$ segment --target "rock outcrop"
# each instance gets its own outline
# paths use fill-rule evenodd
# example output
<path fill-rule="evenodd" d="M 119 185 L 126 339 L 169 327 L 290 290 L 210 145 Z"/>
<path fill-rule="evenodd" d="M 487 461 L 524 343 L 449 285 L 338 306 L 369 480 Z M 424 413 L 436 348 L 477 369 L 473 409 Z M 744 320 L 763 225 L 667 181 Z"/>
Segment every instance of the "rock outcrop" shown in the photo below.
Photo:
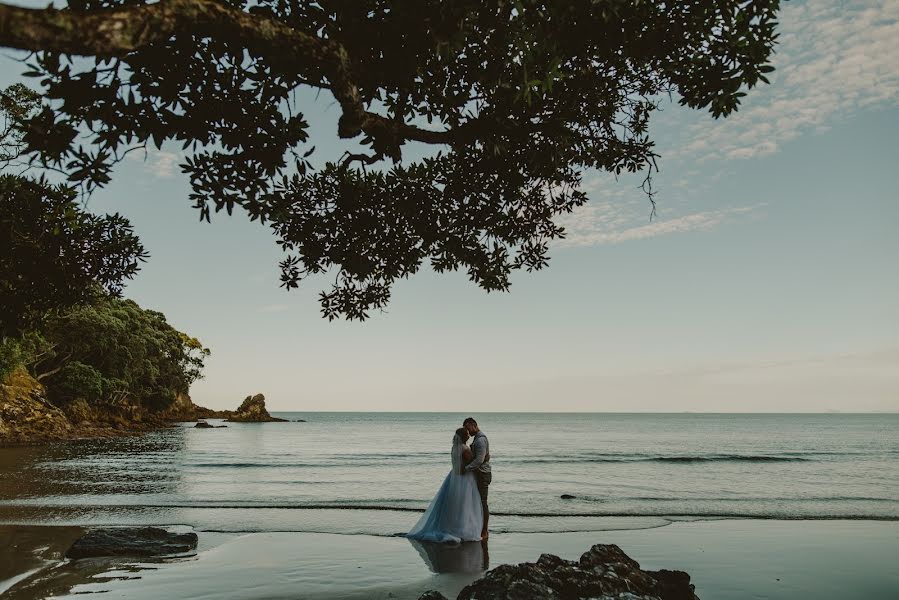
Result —
<path fill-rule="evenodd" d="M 24 369 L 18 369 L 6 377 L 0 384 L 0 446 L 36 444 L 62 440 L 116 437 L 135 434 L 169 426 L 171 421 L 187 420 L 194 421 L 200 418 L 224 418 L 230 415 L 230 411 L 219 412 L 194 405 L 187 394 L 180 394 L 174 403 L 163 411 L 148 411 L 136 403 L 90 404 L 82 399 L 76 399 L 61 406 L 57 406 L 50 402 L 43 386 Z"/>
<path fill-rule="evenodd" d="M 57 407 L 48 400 L 44 387 L 22 368 L 7 376 L 0 384 L 0 446 L 33 444 L 72 439 L 114 437 L 150 430 L 166 424 L 152 415 L 136 413 L 133 406 L 92 407 L 82 400 L 72 402 L 63 407 Z"/>
<path fill-rule="evenodd" d="M 155 557 L 186 553 L 195 549 L 199 538 L 195 533 L 173 533 L 157 527 L 121 527 L 119 528 L 106 528 L 90 530 L 76 541 L 66 553 L 66 557 L 74 559 L 94 557 L 124 556 L 131 557 Z"/>
<path fill-rule="evenodd" d="M 22 369 L 10 374 L 0 386 L 0 442 L 15 443 L 37 440 L 62 439 L 71 435 L 73 427 L 66 415 L 47 400 L 43 386 Z"/>
<path fill-rule="evenodd" d="M 286 419 L 272 417 L 268 412 L 265 406 L 265 399 L 262 393 L 247 397 L 233 414 L 232 414 L 225 420 L 233 422 L 286 422 Z"/>
<path fill-rule="evenodd" d="M 228 410 L 222 411 L 218 411 L 194 404 L 188 394 L 181 393 L 176 396 L 176 401 L 160 414 L 161 418 L 171 421 L 179 421 L 183 422 L 192 421 L 196 421 L 200 419 L 219 418 L 225 419 L 231 416 L 234 412 Z"/>
<path fill-rule="evenodd" d="M 620 599 L 637 600 L 698 600 L 688 574 L 680 571 L 645 571 L 616 545 L 599 544 L 594 546 L 577 561 L 564 560 L 554 555 L 544 554 L 534 563 L 523 563 L 516 565 L 502 565 L 487 572 L 485 576 L 462 589 L 456 600 L 498 600 L 553 599 L 566 600 L 583 599 L 606 600 Z M 419 600 L 439 600 L 445 597 L 432 591 L 421 596 Z"/>

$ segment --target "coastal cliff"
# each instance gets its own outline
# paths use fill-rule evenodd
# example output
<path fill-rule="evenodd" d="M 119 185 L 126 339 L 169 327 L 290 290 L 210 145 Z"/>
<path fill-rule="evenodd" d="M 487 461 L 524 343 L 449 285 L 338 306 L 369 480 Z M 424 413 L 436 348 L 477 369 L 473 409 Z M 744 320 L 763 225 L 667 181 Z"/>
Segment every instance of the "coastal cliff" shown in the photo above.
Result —
<path fill-rule="evenodd" d="M 96 404 L 77 399 L 58 407 L 52 403 L 44 386 L 23 369 L 17 369 L 0 384 L 0 446 L 33 444 L 74 439 L 123 436 L 169 426 L 174 422 L 191 422 L 207 419 L 224 419 L 231 422 L 283 422 L 287 420 L 271 416 L 266 408 L 264 394 L 248 395 L 236 410 L 215 410 L 196 405 L 186 393 L 177 394 L 175 400 L 163 410 L 153 411 L 138 403 L 121 402 Z"/>
<path fill-rule="evenodd" d="M 174 421 L 195 421 L 201 418 L 226 418 L 231 415 L 231 411 L 217 411 L 195 405 L 187 394 L 178 394 L 175 402 L 163 411 L 152 411 L 139 404 L 125 402 L 101 404 L 90 404 L 82 399 L 77 399 L 60 407 L 49 401 L 46 388 L 23 369 L 18 369 L 5 378 L 0 385 L 0 445 L 38 444 L 53 441 L 87 438 L 114 437 L 148 431 L 169 425 Z"/>
<path fill-rule="evenodd" d="M 77 400 L 60 408 L 49 401 L 44 386 L 23 370 L 18 370 L 6 378 L 0 385 L 0 445 L 30 444 L 72 439 L 121 436 L 131 433 L 147 431 L 165 425 L 166 421 L 156 415 L 150 414 L 133 405 L 122 405 L 106 407 L 90 405 L 82 400 Z"/>
<path fill-rule="evenodd" d="M 0 442 L 21 442 L 35 440 L 63 439 L 72 435 L 73 427 L 67 416 L 63 412 L 48 401 L 44 387 L 23 370 L 18 370 L 9 375 L 0 385 Z"/>

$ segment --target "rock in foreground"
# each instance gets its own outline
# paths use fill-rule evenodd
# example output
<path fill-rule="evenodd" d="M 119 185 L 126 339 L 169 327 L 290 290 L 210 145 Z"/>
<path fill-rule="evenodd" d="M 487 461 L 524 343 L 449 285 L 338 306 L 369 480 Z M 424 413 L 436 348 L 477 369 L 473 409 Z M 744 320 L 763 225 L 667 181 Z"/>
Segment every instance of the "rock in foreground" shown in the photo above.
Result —
<path fill-rule="evenodd" d="M 286 419 L 272 417 L 268 412 L 265 406 L 265 399 L 262 393 L 247 397 L 238 408 L 226 421 L 237 422 L 286 422 Z"/>
<path fill-rule="evenodd" d="M 542 554 L 536 563 L 523 563 L 516 565 L 502 565 L 486 573 L 484 577 L 465 587 L 458 595 L 457 600 L 478 600 L 583 599 L 606 600 L 620 599 L 637 600 L 698 600 L 688 574 L 680 571 L 645 571 L 616 545 L 599 544 L 594 546 L 577 561 L 564 560 L 554 555 Z M 435 592 L 428 592 L 419 599 L 433 600 L 443 597 Z"/>
<path fill-rule="evenodd" d="M 125 527 L 121 528 L 92 529 L 75 542 L 66 554 L 67 558 L 77 559 L 91 557 L 125 556 L 132 557 L 148 557 L 180 554 L 194 550 L 199 539 L 195 533 L 173 533 L 157 527 Z"/>

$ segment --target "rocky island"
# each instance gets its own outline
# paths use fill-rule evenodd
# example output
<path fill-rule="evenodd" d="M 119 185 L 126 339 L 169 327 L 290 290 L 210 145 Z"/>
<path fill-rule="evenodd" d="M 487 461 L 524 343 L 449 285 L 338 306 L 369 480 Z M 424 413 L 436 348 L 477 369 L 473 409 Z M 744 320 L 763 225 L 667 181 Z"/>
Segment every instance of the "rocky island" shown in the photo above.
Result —
<path fill-rule="evenodd" d="M 231 413 L 225 420 L 231 422 L 287 422 L 287 419 L 272 417 L 266 409 L 264 395 L 260 393 L 252 396 L 247 396 L 235 412 Z"/>

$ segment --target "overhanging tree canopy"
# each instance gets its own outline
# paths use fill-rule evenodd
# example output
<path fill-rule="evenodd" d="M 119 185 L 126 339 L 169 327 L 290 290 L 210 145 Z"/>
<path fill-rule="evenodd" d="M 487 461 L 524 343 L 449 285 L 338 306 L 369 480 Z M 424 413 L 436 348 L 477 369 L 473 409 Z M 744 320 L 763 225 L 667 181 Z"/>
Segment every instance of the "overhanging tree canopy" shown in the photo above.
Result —
<path fill-rule="evenodd" d="M 108 294 L 119 296 L 126 280 L 135 275 L 146 255 L 129 222 L 118 214 L 100 216 L 84 211 L 79 207 L 76 191 L 62 186 L 52 186 L 43 180 L 34 180 L 11 175 L 0 175 L 0 314 L 0 344 L 9 336 L 20 335 L 54 313 Z"/>
<path fill-rule="evenodd" d="M 79 205 L 77 189 L 62 185 L 51 185 L 44 178 L 34 179 L 19 175 L 0 173 L 0 377 L 5 367 L 15 362 L 12 338 L 19 337 L 58 312 L 107 294 L 119 295 L 126 280 L 132 278 L 147 255 L 128 221 L 118 214 L 98 215 L 86 211 Z M 19 159 L 23 152 L 24 121 L 41 107 L 40 96 L 25 86 L 15 85 L 0 92 L 0 167 L 20 170 Z"/>
<path fill-rule="evenodd" d="M 587 201 L 579 186 L 584 168 L 648 173 L 656 158 L 646 127 L 661 97 L 676 92 L 682 104 L 723 117 L 736 110 L 745 91 L 765 79 L 776 36 L 778 0 L 715 0 L 417 1 L 184 0 L 72 0 L 68 11 L 32 10 L 0 4 L 0 44 L 36 52 L 28 62 L 54 103 L 31 120 L 26 142 L 40 160 L 90 188 L 108 183 L 111 165 L 133 146 L 175 140 L 188 152 L 183 167 L 192 183 L 191 197 L 202 216 L 237 205 L 272 227 L 287 255 L 281 265 L 283 285 L 291 289 L 308 274 L 336 271 L 334 286 L 321 294 L 324 315 L 361 319 L 388 301 L 392 282 L 415 273 L 427 259 L 436 271 L 463 269 L 485 290 L 506 290 L 512 270 L 545 267 L 548 242 L 564 234 L 552 218 Z M 313 148 L 307 124 L 290 94 L 302 86 L 328 90 L 342 108 L 336 135 L 363 143 L 368 152 L 351 152 L 315 171 L 307 159 Z M 437 145 L 440 152 L 421 161 L 402 161 L 403 145 L 412 142 Z"/>

